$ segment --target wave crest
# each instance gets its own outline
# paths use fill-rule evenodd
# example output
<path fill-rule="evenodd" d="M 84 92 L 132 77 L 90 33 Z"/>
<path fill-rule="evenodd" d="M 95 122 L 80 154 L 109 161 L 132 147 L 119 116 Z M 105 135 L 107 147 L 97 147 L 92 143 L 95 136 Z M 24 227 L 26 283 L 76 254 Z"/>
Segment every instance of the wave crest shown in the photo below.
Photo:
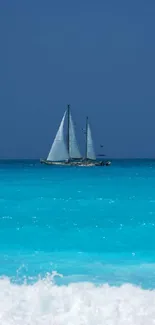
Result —
<path fill-rule="evenodd" d="M 96 286 L 90 282 L 69 284 L 68 286 L 58 286 L 54 284 L 53 279 L 56 275 L 62 276 L 56 273 L 47 276 L 45 279 L 39 279 L 35 284 L 31 285 L 25 284 L 19 285 L 11 283 L 9 278 L 0 278 L 0 325 L 7 325 L 88 325 L 138 325 L 144 324 L 150 325 L 154 324 L 155 314 L 155 290 L 149 291 L 127 284 L 120 287 L 112 287 L 107 284 L 100 286 Z"/>

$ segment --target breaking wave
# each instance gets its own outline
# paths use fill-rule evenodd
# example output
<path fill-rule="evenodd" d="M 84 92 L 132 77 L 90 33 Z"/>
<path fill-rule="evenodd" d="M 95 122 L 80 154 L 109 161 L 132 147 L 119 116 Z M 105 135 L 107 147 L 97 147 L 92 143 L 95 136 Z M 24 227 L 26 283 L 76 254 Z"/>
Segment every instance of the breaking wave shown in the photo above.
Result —
<path fill-rule="evenodd" d="M 0 324 L 5 325 L 90 325 L 150 325 L 154 324 L 155 318 L 155 290 L 144 290 L 139 287 L 134 286 L 130 284 L 126 284 L 119 287 L 110 286 L 106 284 L 100 286 L 96 286 L 92 283 L 88 282 L 76 283 L 72 283 L 66 286 L 59 286 L 54 283 L 54 279 L 55 275 L 62 276 L 56 273 L 48 275 L 43 279 L 39 279 L 33 284 L 29 284 L 25 283 L 21 285 L 16 284 L 11 282 L 9 278 L 5 277 L 0 279 Z"/>

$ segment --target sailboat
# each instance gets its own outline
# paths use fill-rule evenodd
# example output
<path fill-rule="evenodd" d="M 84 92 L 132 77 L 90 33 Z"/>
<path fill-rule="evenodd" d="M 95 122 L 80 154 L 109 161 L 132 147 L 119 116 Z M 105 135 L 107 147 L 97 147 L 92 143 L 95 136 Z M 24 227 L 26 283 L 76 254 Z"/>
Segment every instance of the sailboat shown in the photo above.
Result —
<path fill-rule="evenodd" d="M 97 166 L 110 165 L 110 162 L 97 161 L 93 144 L 92 136 L 90 127 L 87 116 L 86 123 L 86 131 L 85 129 L 86 139 L 85 155 L 86 156 L 82 157 L 78 144 L 76 137 L 74 124 L 73 121 L 70 109 L 70 105 L 68 105 L 62 119 L 51 148 L 47 157 L 47 159 L 41 159 L 40 162 L 45 164 L 52 165 L 59 165 L 82 166 Z M 65 134 L 64 129 L 66 118 L 67 120 L 67 141 L 65 141 Z"/>

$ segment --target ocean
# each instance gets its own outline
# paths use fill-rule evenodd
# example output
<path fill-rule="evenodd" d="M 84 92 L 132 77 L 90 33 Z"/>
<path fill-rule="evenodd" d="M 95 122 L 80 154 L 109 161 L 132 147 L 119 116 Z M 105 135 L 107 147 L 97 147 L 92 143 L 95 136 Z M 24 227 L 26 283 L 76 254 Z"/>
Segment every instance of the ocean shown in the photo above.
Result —
<path fill-rule="evenodd" d="M 0 161 L 0 325 L 130 325 L 150 325 L 155 324 L 155 160 L 113 160 L 111 167 L 55 167 L 42 165 L 37 161 Z"/>

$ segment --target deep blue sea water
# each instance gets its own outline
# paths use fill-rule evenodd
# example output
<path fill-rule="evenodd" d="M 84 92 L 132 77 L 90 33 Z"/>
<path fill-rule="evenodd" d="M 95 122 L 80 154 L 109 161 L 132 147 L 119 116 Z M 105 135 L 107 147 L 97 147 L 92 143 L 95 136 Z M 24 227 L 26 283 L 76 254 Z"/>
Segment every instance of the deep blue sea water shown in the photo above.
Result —
<path fill-rule="evenodd" d="M 113 160 L 111 167 L 57 167 L 41 165 L 38 161 L 0 161 L 0 310 L 0 324 L 5 325 L 24 324 L 68 325 L 135 324 L 155 324 L 155 318 L 155 160 Z"/>

